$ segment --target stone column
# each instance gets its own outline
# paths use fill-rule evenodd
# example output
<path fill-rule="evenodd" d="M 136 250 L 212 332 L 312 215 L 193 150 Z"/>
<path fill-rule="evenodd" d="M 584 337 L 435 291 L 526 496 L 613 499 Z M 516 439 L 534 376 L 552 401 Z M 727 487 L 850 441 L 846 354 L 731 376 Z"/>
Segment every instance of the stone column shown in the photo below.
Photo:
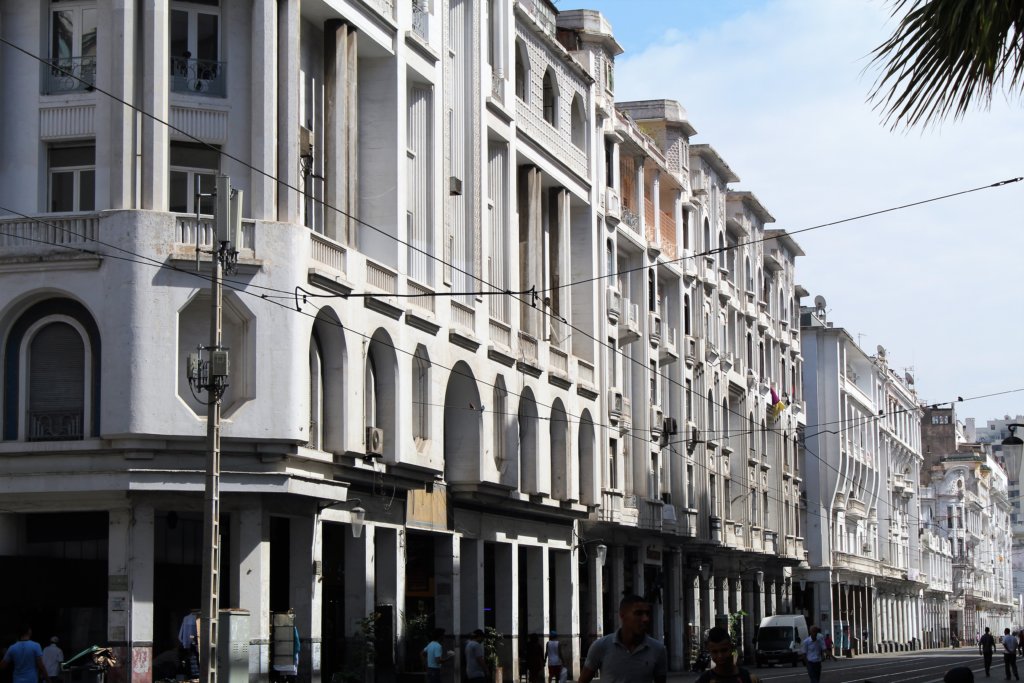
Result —
<path fill-rule="evenodd" d="M 345 619 L 342 631 L 346 639 L 350 639 L 358 635 L 361 621 L 374 611 L 376 584 L 376 556 L 374 552 L 376 529 L 375 524 L 365 523 L 360 538 L 353 538 L 350 534 L 346 534 L 344 559 L 345 567 Z M 444 627 L 445 623 L 439 619 L 438 625 Z"/>
<path fill-rule="evenodd" d="M 760 611 L 757 605 L 758 599 L 758 592 L 755 580 L 749 579 L 741 579 L 743 588 L 743 609 L 748 615 L 747 619 L 752 623 L 760 623 L 760 617 L 757 613 Z M 745 633 L 743 647 L 746 652 L 752 652 L 752 634 Z"/>
<path fill-rule="evenodd" d="M 714 604 L 712 592 L 712 586 L 710 578 L 706 582 L 702 576 L 699 580 L 700 627 L 701 635 L 704 630 L 714 627 Z"/>
<path fill-rule="evenodd" d="M 169 128 L 156 120 L 168 121 L 169 115 L 170 67 L 169 62 L 169 14 L 168 3 L 143 3 L 142 20 L 141 108 L 156 118 L 142 117 L 140 123 L 142 131 L 141 168 L 141 196 L 139 205 L 143 210 L 166 211 L 169 207 Z"/>
<path fill-rule="evenodd" d="M 461 628 L 461 603 L 459 591 L 455 589 L 461 584 L 461 548 L 458 538 L 452 535 L 437 535 L 434 540 L 435 598 L 435 622 L 437 626 L 445 629 L 448 635 L 444 644 L 446 649 L 459 650 L 459 635 L 463 632 Z M 459 681 L 462 667 L 460 657 L 456 659 L 451 669 L 444 672 L 448 680 Z"/>
<path fill-rule="evenodd" d="M 764 616 L 771 616 L 777 613 L 776 593 L 777 587 L 775 580 L 766 578 L 765 603 L 765 612 Z"/>
<path fill-rule="evenodd" d="M 250 150 L 252 166 L 272 176 L 277 174 L 277 90 L 278 68 L 277 0 L 252 0 L 252 35 L 250 60 L 252 73 L 261 76 L 252 78 L 250 94 L 251 102 L 250 123 L 253 133 Z M 277 187 L 273 179 L 253 170 L 250 177 L 249 203 L 251 216 L 258 220 L 277 220 Z"/>
<path fill-rule="evenodd" d="M 476 629 L 484 627 L 484 605 L 483 600 L 485 580 L 484 573 L 484 558 L 485 546 L 483 540 L 463 537 L 461 541 L 461 560 L 460 583 L 461 602 L 460 607 L 462 627 L 467 634 Z"/>
<path fill-rule="evenodd" d="M 122 618 L 127 617 L 127 629 L 119 640 L 128 642 L 118 646 L 125 658 L 125 670 L 130 674 L 129 683 L 149 683 L 152 679 L 153 640 L 154 556 L 154 508 L 149 505 L 136 505 L 133 509 L 112 511 L 110 518 L 109 560 L 108 633 L 111 645 L 115 645 Z M 114 549 L 114 545 L 120 545 L 121 549 Z"/>
<path fill-rule="evenodd" d="M 129 631 L 132 614 L 131 535 L 132 519 L 132 510 L 126 507 L 114 509 L 109 512 L 108 552 L 107 628 L 106 633 L 107 643 L 124 662 L 130 652 Z M 150 636 L 149 643 L 150 651 L 152 646 Z M 151 606 L 149 609 L 151 622 Z"/>
<path fill-rule="evenodd" d="M 590 611 L 589 620 L 581 626 L 581 634 L 588 638 L 588 642 L 604 635 L 603 621 L 604 603 L 603 568 L 598 561 L 596 552 L 588 554 L 586 566 L 591 593 L 590 597 Z"/>
<path fill-rule="evenodd" d="M 301 22 L 300 11 L 300 0 L 280 0 L 278 11 L 278 80 L 277 103 L 277 177 L 280 182 L 276 186 L 278 202 L 277 221 L 295 223 L 300 219 L 301 199 L 297 190 L 291 189 L 300 187 L 299 164 L 300 86 L 299 81 L 301 72 L 300 47 Z"/>
<path fill-rule="evenodd" d="M 505 635 L 505 643 L 501 653 L 501 660 L 513 666 L 512 680 L 519 681 L 519 660 L 520 644 L 517 637 L 520 632 L 518 609 L 519 599 L 518 562 L 519 546 L 516 541 L 505 543 L 496 543 L 494 553 L 495 577 L 495 628 Z"/>
<path fill-rule="evenodd" d="M 405 530 L 386 527 L 377 527 L 375 538 L 375 579 L 376 591 L 375 608 L 379 605 L 388 605 L 392 606 L 390 627 L 395 636 L 395 643 L 404 644 L 404 625 L 402 615 L 406 612 L 405 597 L 405 569 L 406 565 L 405 544 Z M 399 651 L 386 652 L 387 657 L 400 662 Z"/>
<path fill-rule="evenodd" d="M 727 593 L 728 593 L 728 577 L 719 575 L 712 578 L 714 598 L 715 612 L 713 621 L 717 624 L 720 618 L 727 620 L 729 613 Z"/>
<path fill-rule="evenodd" d="M 579 660 L 580 648 L 578 602 L 575 598 L 574 587 L 579 585 L 578 578 L 578 563 L 573 562 L 571 553 L 567 551 L 545 549 L 545 553 L 548 557 L 548 570 L 551 581 L 545 581 L 545 585 L 551 585 L 553 589 L 548 596 L 550 606 L 547 613 L 553 613 L 555 621 L 548 627 L 557 631 L 563 643 L 563 653 L 569 660 L 573 673 L 578 673 L 576 664 Z"/>
<path fill-rule="evenodd" d="M 685 664 L 683 642 L 685 631 L 684 608 L 682 591 L 683 587 L 682 564 L 681 554 L 677 551 L 665 554 L 665 577 L 664 597 L 665 603 L 668 607 L 668 622 L 666 626 L 666 632 L 670 635 L 669 652 L 669 669 L 675 671 L 682 670 Z"/>
<path fill-rule="evenodd" d="M 660 170 L 654 169 L 652 176 L 652 199 L 654 219 L 654 240 L 658 245 L 662 244 L 660 225 L 661 218 L 660 215 Z"/>
<path fill-rule="evenodd" d="M 135 187 L 135 128 L 137 117 L 133 110 L 108 97 L 97 97 L 96 122 L 104 122 L 96 127 L 96 210 L 135 208 L 133 204 Z M 97 85 L 121 100 L 133 103 L 136 99 L 134 90 L 137 46 L 135 4 L 130 2 L 113 2 L 108 9 L 110 40 L 101 40 L 97 46 Z M 166 77 L 168 70 L 165 62 L 161 73 Z M 152 73 L 146 72 L 146 79 L 153 77 Z M 143 42 L 143 50 L 150 44 Z M 166 18 L 166 6 L 162 12 Z"/>
<path fill-rule="evenodd" d="M 269 519 L 257 502 L 256 504 L 232 514 L 232 538 L 237 539 L 238 553 L 238 572 L 236 584 L 238 593 L 237 606 L 249 611 L 249 630 L 250 634 L 249 657 L 249 683 L 266 682 L 270 669 L 270 610 L 269 606 L 270 560 Z"/>
<path fill-rule="evenodd" d="M 295 625 L 298 629 L 301 649 L 299 665 L 299 680 L 319 683 L 320 678 L 321 606 L 321 582 L 312 569 L 322 556 L 318 534 L 314 545 L 314 525 L 319 523 L 316 517 L 291 517 L 289 523 L 289 602 L 295 613 Z"/>

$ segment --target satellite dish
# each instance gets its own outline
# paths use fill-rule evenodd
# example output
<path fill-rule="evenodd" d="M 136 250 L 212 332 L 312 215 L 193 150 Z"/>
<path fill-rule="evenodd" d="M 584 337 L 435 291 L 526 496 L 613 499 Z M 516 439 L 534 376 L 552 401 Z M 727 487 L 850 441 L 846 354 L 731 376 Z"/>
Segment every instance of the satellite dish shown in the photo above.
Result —
<path fill-rule="evenodd" d="M 821 295 L 817 295 L 814 299 L 814 303 L 816 308 L 823 311 L 826 306 L 826 302 L 825 298 Z"/>
<path fill-rule="evenodd" d="M 907 385 L 909 386 L 913 386 L 914 384 L 914 377 L 909 372 L 905 372 L 905 380 Z"/>
<path fill-rule="evenodd" d="M 882 345 L 878 345 L 876 351 L 877 349 L 877 354 L 879 358 L 884 359 L 886 358 L 886 350 Z"/>

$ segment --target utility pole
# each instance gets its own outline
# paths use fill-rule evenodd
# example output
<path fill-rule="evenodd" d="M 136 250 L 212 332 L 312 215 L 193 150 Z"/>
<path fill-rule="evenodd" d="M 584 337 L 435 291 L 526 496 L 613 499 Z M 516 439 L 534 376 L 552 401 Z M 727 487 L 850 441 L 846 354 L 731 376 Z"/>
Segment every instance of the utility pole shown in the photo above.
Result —
<path fill-rule="evenodd" d="M 189 356 L 188 377 L 194 388 L 208 393 L 207 430 L 207 460 L 204 501 L 204 549 L 202 593 L 202 612 L 200 624 L 200 666 L 203 683 L 217 683 L 217 658 L 220 572 L 220 434 L 221 400 L 228 385 L 229 366 L 228 349 L 222 346 L 222 273 L 235 267 L 241 233 L 241 191 L 232 192 L 228 176 L 218 176 L 215 199 L 215 229 L 211 251 L 211 293 L 210 346 L 200 346 Z M 200 194 L 197 190 L 196 202 L 200 202 Z M 197 220 L 197 234 L 200 228 Z"/>

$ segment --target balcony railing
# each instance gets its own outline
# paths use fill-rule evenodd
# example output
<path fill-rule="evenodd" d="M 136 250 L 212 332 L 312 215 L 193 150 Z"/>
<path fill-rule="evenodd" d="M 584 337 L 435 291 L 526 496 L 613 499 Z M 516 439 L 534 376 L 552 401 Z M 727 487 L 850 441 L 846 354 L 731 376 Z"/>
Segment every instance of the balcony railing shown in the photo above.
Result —
<path fill-rule="evenodd" d="M 425 41 L 428 40 L 428 28 L 429 10 L 427 0 L 412 0 L 412 27 L 413 33 L 421 38 Z"/>
<path fill-rule="evenodd" d="M 96 56 L 87 57 L 53 58 L 48 60 L 44 68 L 45 77 L 44 81 L 46 94 L 51 94 L 90 90 L 95 86 L 96 64 Z"/>
<path fill-rule="evenodd" d="M 88 244 L 97 238 L 99 221 L 95 214 L 77 216 L 46 216 L 38 220 L 17 218 L 0 220 L 0 250 L 10 248 L 37 249 L 46 245 L 58 246 Z"/>
<path fill-rule="evenodd" d="M 79 440 L 83 438 L 83 411 L 32 411 L 29 415 L 29 430 L 28 441 Z"/>
<path fill-rule="evenodd" d="M 635 232 L 639 233 L 640 229 L 640 222 L 639 215 L 634 212 L 629 208 L 623 207 L 621 211 L 621 221 L 624 223 Z"/>
<path fill-rule="evenodd" d="M 197 94 L 207 96 L 226 97 L 226 62 L 195 59 L 183 57 L 171 57 L 171 92 Z"/>

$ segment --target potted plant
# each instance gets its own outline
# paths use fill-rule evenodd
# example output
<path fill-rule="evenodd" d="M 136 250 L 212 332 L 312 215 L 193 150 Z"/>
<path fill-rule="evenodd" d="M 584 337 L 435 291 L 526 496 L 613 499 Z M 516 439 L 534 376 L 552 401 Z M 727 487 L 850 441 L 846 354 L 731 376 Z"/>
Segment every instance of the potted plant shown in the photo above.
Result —
<path fill-rule="evenodd" d="M 483 644 L 486 664 L 493 675 L 493 679 L 494 683 L 502 683 L 503 679 L 503 669 L 500 662 L 499 651 L 504 639 L 504 635 L 492 627 L 485 627 Z"/>

